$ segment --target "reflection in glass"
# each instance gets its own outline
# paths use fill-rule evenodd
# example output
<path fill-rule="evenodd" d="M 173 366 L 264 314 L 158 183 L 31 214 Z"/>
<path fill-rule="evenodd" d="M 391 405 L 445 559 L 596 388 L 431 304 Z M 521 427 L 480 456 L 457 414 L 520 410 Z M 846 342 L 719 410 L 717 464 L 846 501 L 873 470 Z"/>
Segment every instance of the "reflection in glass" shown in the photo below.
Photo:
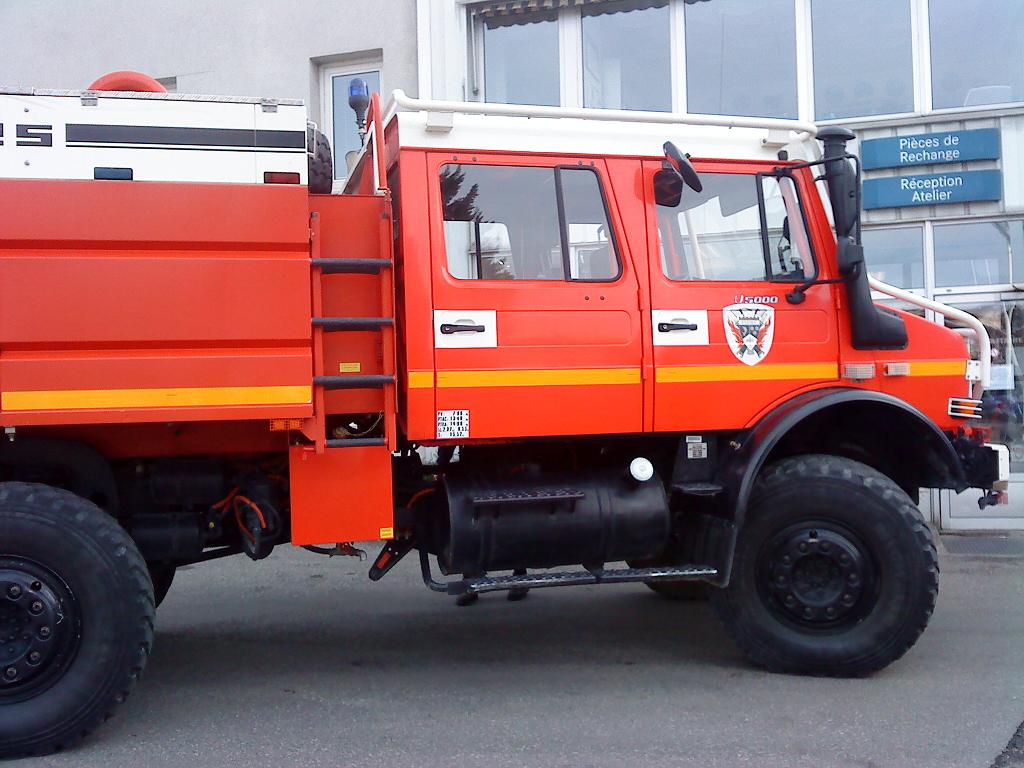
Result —
<path fill-rule="evenodd" d="M 1024 472 L 1024 356 L 1024 301 L 1004 301 L 960 306 L 985 324 L 992 343 L 993 384 L 983 395 L 983 419 L 979 424 L 993 428 L 992 442 L 1007 445 L 1011 455 L 1011 472 L 1017 473 Z M 969 338 L 972 357 L 977 358 L 978 352 L 976 344 Z"/>
<path fill-rule="evenodd" d="M 703 173 L 703 191 L 674 188 L 663 181 L 675 177 L 672 171 L 663 171 L 656 178 L 657 215 L 663 272 L 671 280 L 714 280 L 731 281 L 804 280 L 815 276 L 814 263 L 795 187 L 789 178 L 763 177 L 760 183 L 767 229 L 767 244 L 762 236 L 757 177 L 749 174 Z"/>
<path fill-rule="evenodd" d="M 1003 285 L 1011 282 L 1011 265 L 1015 264 L 1019 270 L 1024 254 L 1024 221 L 980 222 L 934 225 L 935 278 L 937 287 Z"/>
<path fill-rule="evenodd" d="M 484 64 L 485 96 L 487 101 L 497 103 L 556 106 L 560 103 L 559 48 L 557 13 L 546 12 L 527 15 L 489 17 L 484 19 Z"/>
<path fill-rule="evenodd" d="M 611 240 L 609 224 L 597 174 L 589 169 L 466 165 L 448 164 L 441 169 L 440 177 L 448 271 L 458 279 L 511 280 L 613 280 L 619 276 L 619 261 Z"/>
<path fill-rule="evenodd" d="M 865 257 L 871 276 L 881 281 L 900 288 L 909 289 L 924 289 L 924 265 L 923 230 L 921 226 L 909 227 L 864 230 L 862 236 Z"/>
<path fill-rule="evenodd" d="M 694 113 L 791 118 L 797 118 L 795 13 L 793 0 L 714 0 L 685 5 L 687 102 L 689 111 Z"/>
<path fill-rule="evenodd" d="M 332 88 L 333 134 L 331 143 L 334 160 L 334 179 L 344 179 L 348 175 L 346 157 L 347 153 L 357 151 L 361 146 L 355 119 L 355 114 L 348 105 L 349 87 L 352 80 L 360 78 L 366 82 L 371 94 L 380 91 L 380 75 L 378 71 L 368 71 L 366 72 L 332 76 L 331 81 Z"/>
<path fill-rule="evenodd" d="M 1024 3 L 1019 0 L 929 0 L 929 31 L 931 42 L 933 108 L 951 108 L 1024 101 L 1024 46 L 1021 41 L 1024 30 Z"/>
<path fill-rule="evenodd" d="M 670 22 L 668 0 L 627 0 L 584 6 L 582 13 L 584 107 L 657 111 L 671 111 Z"/>
<path fill-rule="evenodd" d="M 910 0 L 811 0 L 815 115 L 820 120 L 857 116 L 892 114 L 912 111 L 914 107 Z"/>

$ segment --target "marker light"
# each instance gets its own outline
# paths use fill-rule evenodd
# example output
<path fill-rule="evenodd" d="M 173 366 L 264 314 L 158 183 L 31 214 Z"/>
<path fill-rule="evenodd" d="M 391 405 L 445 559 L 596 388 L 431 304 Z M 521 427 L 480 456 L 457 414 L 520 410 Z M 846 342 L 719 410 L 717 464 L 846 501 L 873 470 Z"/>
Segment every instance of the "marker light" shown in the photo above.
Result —
<path fill-rule="evenodd" d="M 637 457 L 632 460 L 629 466 L 629 470 L 632 477 L 638 482 L 645 482 L 651 479 L 654 474 L 654 468 L 651 462 L 647 459 L 643 457 Z"/>

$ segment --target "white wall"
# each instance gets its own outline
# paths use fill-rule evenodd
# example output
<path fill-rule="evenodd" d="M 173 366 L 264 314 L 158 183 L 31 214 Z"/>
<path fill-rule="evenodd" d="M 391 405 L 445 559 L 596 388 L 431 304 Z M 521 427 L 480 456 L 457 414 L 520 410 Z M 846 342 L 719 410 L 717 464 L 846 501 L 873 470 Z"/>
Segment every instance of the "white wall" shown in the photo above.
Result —
<path fill-rule="evenodd" d="M 85 88 L 97 77 L 112 70 L 135 69 L 158 78 L 176 77 L 179 92 L 303 99 L 311 104 L 311 114 L 318 114 L 317 66 L 367 51 L 383 59 L 382 89 L 402 88 L 417 94 L 416 0 L 218 0 L 209 3 L 184 0 L 49 0 L 41 1 L 0 0 L 0 26 L 3 30 L 3 43 L 0 47 L 0 84 L 75 89 Z"/>

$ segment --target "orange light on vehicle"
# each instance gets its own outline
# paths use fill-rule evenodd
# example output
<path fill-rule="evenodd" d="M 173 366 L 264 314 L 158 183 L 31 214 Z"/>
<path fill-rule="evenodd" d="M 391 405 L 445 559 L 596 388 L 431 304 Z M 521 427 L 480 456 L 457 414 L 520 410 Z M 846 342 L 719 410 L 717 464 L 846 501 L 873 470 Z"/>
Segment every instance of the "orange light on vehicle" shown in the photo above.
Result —
<path fill-rule="evenodd" d="M 297 430 L 302 427 L 303 420 L 295 418 L 283 419 L 285 418 L 280 418 L 276 419 L 270 419 L 269 426 L 270 431 L 282 431 Z"/>

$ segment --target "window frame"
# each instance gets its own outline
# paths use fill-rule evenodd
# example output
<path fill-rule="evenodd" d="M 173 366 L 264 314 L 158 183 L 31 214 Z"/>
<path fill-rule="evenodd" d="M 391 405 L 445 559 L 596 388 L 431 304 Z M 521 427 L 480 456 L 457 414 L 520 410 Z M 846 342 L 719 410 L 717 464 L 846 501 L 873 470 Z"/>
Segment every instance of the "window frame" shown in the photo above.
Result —
<path fill-rule="evenodd" d="M 320 109 L 321 122 L 318 127 L 328 139 L 331 145 L 333 164 L 336 172 L 340 162 L 343 168 L 346 161 L 344 155 L 339 156 L 337 149 L 334 145 L 333 88 L 333 78 L 376 72 L 381 83 L 380 94 L 386 93 L 383 76 L 383 62 L 381 57 L 360 57 L 324 64 L 319 69 Z M 332 194 L 341 194 L 346 186 L 350 174 L 346 166 L 344 176 L 333 179 Z"/>
<path fill-rule="evenodd" d="M 929 31 L 929 0 L 910 0 L 910 38 L 914 103 L 911 112 L 853 116 L 845 118 L 815 120 L 815 107 L 811 0 L 793 0 L 796 24 L 797 101 L 798 119 L 824 125 L 844 124 L 852 126 L 934 115 L 970 114 L 1024 108 L 1024 101 L 966 107 L 933 108 L 931 78 L 931 41 Z M 558 10 L 559 40 L 559 75 L 562 107 L 583 107 L 582 14 L 581 5 L 566 5 Z M 485 102 L 482 18 L 472 9 L 471 0 L 453 0 L 463 14 L 460 30 L 465 32 L 464 78 L 461 87 L 466 98 Z M 672 112 L 687 115 L 685 24 L 684 0 L 670 0 L 670 72 L 664 74 L 671 79 Z"/>
<path fill-rule="evenodd" d="M 765 279 L 745 279 L 738 280 L 695 278 L 677 278 L 667 273 L 665 259 L 659 257 L 662 276 L 673 284 L 680 283 L 695 285 L 754 283 L 770 285 L 792 285 L 817 280 L 821 273 L 821 264 L 814 244 L 814 240 L 800 183 L 791 169 L 782 166 L 769 170 L 733 169 L 719 168 L 698 170 L 704 175 L 713 174 L 723 175 L 727 174 L 749 176 L 754 182 L 758 206 L 758 216 L 760 231 L 758 239 L 761 245 L 765 272 Z M 790 180 L 800 213 L 809 255 L 813 265 L 813 274 L 798 277 L 769 277 L 775 273 L 771 268 L 771 256 L 767 224 L 765 200 L 762 182 L 765 178 L 781 179 L 786 178 Z M 651 197 L 656 219 L 658 205 L 652 188 Z M 663 248 L 661 241 L 661 229 L 655 224 L 659 249 Z"/>
<path fill-rule="evenodd" d="M 542 284 L 547 286 L 561 284 L 612 284 L 621 280 L 625 272 L 621 250 L 606 191 L 603 174 L 592 164 L 572 164 L 564 162 L 551 165 L 538 165 L 509 162 L 475 162 L 467 163 L 456 160 L 450 160 L 437 165 L 436 179 L 439 186 L 441 173 L 449 166 L 492 167 L 543 169 L 551 172 L 554 177 L 563 278 L 557 279 L 498 279 L 478 277 L 474 278 L 459 277 L 451 272 L 447 238 L 443 233 L 445 221 L 443 201 L 440 208 L 442 236 L 441 241 L 444 246 L 443 268 L 446 276 L 460 284 L 471 285 L 484 283 L 489 284 Z M 561 184 L 561 174 L 562 170 L 589 171 L 595 176 L 607 227 L 610 253 L 614 255 L 617 271 L 612 277 L 597 279 L 571 277 L 568 227 Z"/>

